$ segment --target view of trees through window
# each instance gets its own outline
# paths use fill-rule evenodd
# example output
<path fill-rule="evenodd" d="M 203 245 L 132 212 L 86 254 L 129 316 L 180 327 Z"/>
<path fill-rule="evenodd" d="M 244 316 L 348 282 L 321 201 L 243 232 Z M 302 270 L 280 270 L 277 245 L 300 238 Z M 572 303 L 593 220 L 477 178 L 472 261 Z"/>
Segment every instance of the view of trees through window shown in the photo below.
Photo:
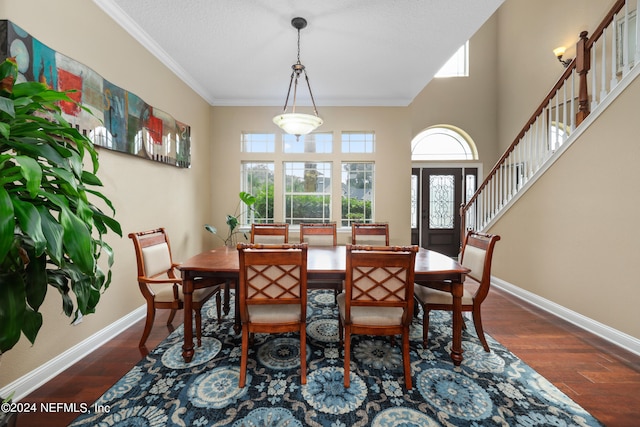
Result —
<path fill-rule="evenodd" d="M 274 223 L 274 162 L 244 162 L 242 165 L 242 190 L 250 193 L 256 197 L 256 201 L 251 212 L 245 212 L 241 221 L 242 224 L 258 223 Z"/>
<path fill-rule="evenodd" d="M 294 225 L 304 222 L 326 222 L 337 221 L 342 226 L 350 226 L 352 222 L 374 222 L 374 161 L 340 162 L 340 169 L 334 168 L 335 160 L 340 160 L 340 155 L 333 153 L 333 133 L 326 132 L 301 136 L 283 135 L 280 154 L 273 134 L 242 133 L 241 151 L 244 159 L 241 164 L 241 190 L 251 193 L 257 200 L 251 211 L 245 213 L 241 219 L 241 224 L 284 222 Z M 375 133 L 371 132 L 342 132 L 341 153 L 361 153 L 366 157 L 374 152 Z M 271 154 L 275 161 L 252 161 L 255 152 Z M 283 210 L 282 219 L 275 216 L 276 203 L 282 203 Z M 340 212 L 333 212 L 333 206 L 340 206 Z M 276 182 L 276 176 L 282 176 L 282 182 Z M 340 187 L 333 186 L 339 177 Z"/>
<path fill-rule="evenodd" d="M 354 222 L 372 222 L 373 218 L 373 193 L 374 163 L 342 163 L 342 203 L 341 226 L 349 226 Z"/>

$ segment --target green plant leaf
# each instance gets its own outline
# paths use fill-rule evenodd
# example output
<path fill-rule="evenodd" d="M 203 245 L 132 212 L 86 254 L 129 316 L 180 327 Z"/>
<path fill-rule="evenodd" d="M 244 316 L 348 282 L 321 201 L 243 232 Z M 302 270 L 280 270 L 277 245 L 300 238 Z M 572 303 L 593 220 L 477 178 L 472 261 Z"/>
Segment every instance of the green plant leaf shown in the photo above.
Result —
<path fill-rule="evenodd" d="M 100 179 L 94 174 L 87 171 L 83 171 L 82 176 L 82 181 L 86 184 L 87 184 L 95 186 L 101 186 L 103 185 Z"/>
<path fill-rule="evenodd" d="M 10 99 L 2 97 L 0 97 L 0 111 L 4 112 L 8 114 L 13 117 L 15 116 L 14 102 Z M 5 136 L 8 137 L 8 134 Z"/>
<path fill-rule="evenodd" d="M 37 82 L 21 82 L 13 86 L 13 94 L 14 98 L 31 97 L 35 95 L 40 95 L 46 91 L 47 91 L 47 87 L 45 84 Z"/>
<path fill-rule="evenodd" d="M 27 307 L 26 308 L 23 318 L 22 331 L 29 341 L 33 344 L 35 343 L 35 340 L 43 322 L 43 318 L 42 314 Z"/>
<path fill-rule="evenodd" d="M 16 161 L 21 167 L 21 172 L 26 181 L 28 191 L 31 198 L 35 198 L 38 190 L 40 188 L 42 176 L 42 169 L 37 161 L 30 157 L 20 155 L 15 157 Z"/>
<path fill-rule="evenodd" d="M 60 270 L 54 270 L 48 272 L 48 281 L 50 285 L 58 289 L 62 299 L 63 312 L 69 317 L 73 314 L 74 304 L 69 294 L 70 293 L 70 289 L 68 284 L 69 278 L 64 271 Z"/>
<path fill-rule="evenodd" d="M 2 187 L 0 187 L 0 260 L 3 260 L 7 254 L 14 240 L 14 235 L 15 221 L 13 204 L 7 191 Z"/>
<path fill-rule="evenodd" d="M 239 198 L 249 207 L 256 203 L 256 197 L 249 193 L 244 191 L 239 193 Z"/>
<path fill-rule="evenodd" d="M 91 276 L 94 272 L 95 259 L 93 258 L 92 245 L 92 239 L 86 224 L 82 221 L 68 209 L 63 209 L 60 214 L 60 222 L 63 228 L 63 244 L 71 259 L 80 269 L 84 273 Z"/>
<path fill-rule="evenodd" d="M 41 157 L 48 160 L 50 162 L 55 165 L 62 165 L 65 161 L 65 157 L 57 150 L 51 146 L 46 144 L 43 144 L 35 138 L 25 137 L 19 141 L 11 140 L 6 143 L 20 153 L 29 155 L 35 158 Z"/>
<path fill-rule="evenodd" d="M 56 265 L 61 265 L 63 261 L 63 228 L 55 219 L 51 214 L 49 210 L 46 206 L 41 205 L 37 208 L 41 218 L 42 231 L 47 241 L 47 247 L 48 253 Z"/>
<path fill-rule="evenodd" d="M 27 302 L 31 308 L 37 311 L 43 302 L 47 292 L 47 259 L 45 254 L 37 258 L 33 252 L 34 251 L 27 251 L 29 256 L 30 261 L 25 268 L 25 290 Z"/>
<path fill-rule="evenodd" d="M 4 353 L 13 347 L 19 340 L 24 313 L 26 309 L 26 299 L 24 282 L 20 274 L 13 272 L 11 273 L 0 273 L 0 352 Z"/>
<path fill-rule="evenodd" d="M 233 232 L 238 225 L 239 223 L 239 221 L 237 217 L 231 215 L 227 215 L 226 218 L 226 222 L 230 229 L 230 233 Z"/>
<path fill-rule="evenodd" d="M 42 230 L 40 215 L 34 205 L 30 203 L 22 201 L 16 197 L 12 197 L 15 216 L 18 223 L 24 232 L 33 240 L 36 253 L 36 256 L 40 256 L 45 250 L 47 242 Z"/>

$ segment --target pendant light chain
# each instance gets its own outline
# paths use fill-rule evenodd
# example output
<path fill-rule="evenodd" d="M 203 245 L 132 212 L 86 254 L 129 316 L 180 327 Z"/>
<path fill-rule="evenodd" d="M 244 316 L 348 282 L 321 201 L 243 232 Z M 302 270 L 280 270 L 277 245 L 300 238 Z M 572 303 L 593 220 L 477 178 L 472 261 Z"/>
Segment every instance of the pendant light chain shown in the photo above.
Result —
<path fill-rule="evenodd" d="M 300 57 L 300 29 L 297 29 L 297 63 L 300 64 L 301 64 Z"/>
<path fill-rule="evenodd" d="M 291 66 L 292 71 L 284 106 L 283 112 L 273 118 L 273 122 L 284 130 L 288 134 L 296 135 L 296 137 L 310 133 L 324 122 L 318 115 L 317 109 L 306 70 L 300 59 L 301 45 L 301 37 L 300 30 L 306 27 L 307 23 L 304 18 L 297 17 L 291 20 L 292 26 L 297 29 L 297 62 Z M 298 79 L 303 72 L 313 107 L 313 111 L 314 115 L 297 113 L 296 110 L 297 99 Z M 292 113 L 287 113 L 292 88 L 293 88 Z"/>

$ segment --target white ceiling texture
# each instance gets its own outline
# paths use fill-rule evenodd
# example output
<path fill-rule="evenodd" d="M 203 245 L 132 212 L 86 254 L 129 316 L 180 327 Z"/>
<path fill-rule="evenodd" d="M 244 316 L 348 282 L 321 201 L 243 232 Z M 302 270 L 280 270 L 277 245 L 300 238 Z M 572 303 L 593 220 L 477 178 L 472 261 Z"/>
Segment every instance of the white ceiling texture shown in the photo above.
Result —
<path fill-rule="evenodd" d="M 292 66 L 297 61 L 297 30 L 291 26 L 291 19 L 300 15 L 308 21 L 308 26 L 301 30 L 301 63 L 305 65 L 317 106 L 407 106 L 453 53 L 483 25 L 504 0 L 93 0 L 101 8 L 196 92 L 214 106 L 280 106 L 284 104 Z M 307 91 L 300 88 L 298 105 L 309 104 Z"/>

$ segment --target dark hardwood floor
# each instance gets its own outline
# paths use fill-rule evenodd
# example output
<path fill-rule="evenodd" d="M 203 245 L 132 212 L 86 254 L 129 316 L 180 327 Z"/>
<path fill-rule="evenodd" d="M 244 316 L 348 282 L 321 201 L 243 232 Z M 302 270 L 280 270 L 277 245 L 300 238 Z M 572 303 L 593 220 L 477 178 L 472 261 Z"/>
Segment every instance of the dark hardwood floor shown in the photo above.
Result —
<path fill-rule="evenodd" d="M 494 288 L 483 305 L 483 322 L 486 332 L 505 346 L 607 426 L 640 426 L 640 357 L 624 350 Z M 23 399 L 22 402 L 66 403 L 91 404 L 147 354 L 136 347 L 144 324 L 140 321 Z M 56 413 L 21 414 L 18 418 L 17 427 L 39 426 L 66 426 L 79 414 L 61 411 Z M 166 312 L 159 312 L 147 344 L 151 350 L 169 334 L 166 324 Z"/>

